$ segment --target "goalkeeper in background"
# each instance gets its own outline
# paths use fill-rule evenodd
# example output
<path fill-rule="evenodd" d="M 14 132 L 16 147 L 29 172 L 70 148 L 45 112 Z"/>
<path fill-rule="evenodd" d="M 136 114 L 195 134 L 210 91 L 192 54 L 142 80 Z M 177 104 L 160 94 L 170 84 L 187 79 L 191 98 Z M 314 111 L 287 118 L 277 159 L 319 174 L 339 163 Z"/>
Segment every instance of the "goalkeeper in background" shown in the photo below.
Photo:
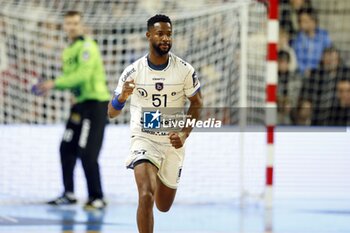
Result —
<path fill-rule="evenodd" d="M 104 208 L 106 204 L 103 198 L 98 160 L 99 154 L 103 139 L 105 125 L 107 120 L 106 115 L 108 101 L 110 97 L 106 82 L 106 77 L 99 49 L 95 41 L 83 35 L 82 16 L 80 12 L 74 11 L 69 11 L 64 16 L 64 29 L 67 34 L 69 45 L 63 52 L 63 75 L 53 80 L 46 81 L 37 85 L 37 91 L 40 93 L 46 93 L 52 89 L 63 90 L 68 89 L 72 91 L 76 98 L 76 103 L 72 106 L 70 116 L 63 137 L 60 148 L 61 163 L 62 167 L 64 190 L 63 195 L 52 201 L 47 204 L 58 205 L 75 204 L 77 201 L 74 195 L 74 188 L 73 175 L 76 162 L 79 156 L 81 160 L 87 182 L 89 199 L 85 205 L 85 209 L 99 209 Z"/>

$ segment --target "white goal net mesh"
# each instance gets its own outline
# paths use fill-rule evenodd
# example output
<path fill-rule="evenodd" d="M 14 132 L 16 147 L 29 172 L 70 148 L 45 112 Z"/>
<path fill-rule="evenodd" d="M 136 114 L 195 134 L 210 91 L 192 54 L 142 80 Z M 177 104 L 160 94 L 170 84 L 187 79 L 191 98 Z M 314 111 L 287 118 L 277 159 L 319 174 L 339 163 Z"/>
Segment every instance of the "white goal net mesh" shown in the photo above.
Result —
<path fill-rule="evenodd" d="M 55 195 L 61 188 L 57 150 L 62 128 L 51 124 L 62 124 L 68 117 L 72 97 L 68 91 L 52 91 L 49 96 L 39 97 L 31 94 L 31 87 L 41 79 L 47 80 L 56 78 L 61 72 L 61 53 L 63 48 L 67 46 L 62 29 L 62 15 L 67 10 L 79 10 L 83 12 L 86 26 L 86 33 L 96 40 L 101 50 L 111 92 L 116 87 L 118 78 L 125 67 L 147 52 L 148 45 L 145 35 L 147 19 L 159 11 L 172 17 L 174 32 L 173 52 L 193 65 L 200 77 L 205 107 L 222 108 L 216 112 L 218 118 L 231 125 L 238 124 L 238 110 L 240 99 L 240 89 L 245 88 L 247 93 L 247 107 L 263 107 L 265 103 L 266 41 L 266 6 L 256 1 L 194 1 L 190 3 L 186 1 L 89 1 L 8 1 L 4 0 L 1 5 L 0 16 L 0 46 L 1 50 L 0 71 L 0 123 L 9 135 L 0 135 L 0 141 L 9 143 L 0 150 L 1 163 L 0 168 L 0 195 L 8 196 L 41 198 Z M 198 170 L 188 171 L 187 176 L 192 177 L 183 188 L 194 200 L 209 200 L 219 195 L 224 200 L 232 200 L 240 195 L 239 156 L 232 151 L 238 151 L 241 145 L 233 145 L 225 139 L 220 141 L 217 145 L 209 144 L 197 148 L 198 169 L 212 169 L 210 157 L 216 157 L 217 163 L 225 167 L 217 178 L 203 179 L 203 174 Z M 126 180 L 113 165 L 112 160 L 125 158 L 125 153 L 116 158 L 109 149 L 113 150 L 112 138 L 108 138 L 105 143 L 101 166 L 105 176 L 106 195 L 110 197 L 128 197 L 128 190 L 123 193 L 118 187 L 132 186 L 129 173 Z M 261 194 L 264 186 L 264 155 L 260 153 L 250 152 L 249 158 L 245 159 L 247 188 Z M 259 124 L 264 123 L 264 113 L 257 111 L 248 113 L 248 123 Z M 126 125 L 129 121 L 129 114 L 127 106 L 116 123 Z M 248 15 L 247 22 L 242 22 L 242 9 L 246 9 Z M 229 141 L 238 141 L 237 135 L 227 134 Z M 17 133 L 23 142 L 16 145 L 10 143 L 17 139 Z M 240 87 L 240 78 L 247 79 L 247 86 Z M 47 132 L 55 137 L 45 137 L 42 127 L 47 127 Z M 243 31 L 247 31 L 246 41 L 241 41 Z M 241 62 L 242 53 L 246 53 L 246 63 Z M 46 168 L 33 173 L 34 166 Z M 85 190 L 84 184 L 78 183 L 78 190 Z M 246 69 L 247 77 L 241 77 L 242 69 Z M 116 134 L 114 127 L 106 137 Z M 19 122 L 31 125 L 18 126 Z M 247 50 L 242 52 L 243 42 Z M 260 143 L 264 144 L 263 136 Z M 212 173 L 206 176 L 216 176 Z M 226 137 L 223 133 L 220 137 Z M 210 141 L 210 135 L 206 140 Z"/>

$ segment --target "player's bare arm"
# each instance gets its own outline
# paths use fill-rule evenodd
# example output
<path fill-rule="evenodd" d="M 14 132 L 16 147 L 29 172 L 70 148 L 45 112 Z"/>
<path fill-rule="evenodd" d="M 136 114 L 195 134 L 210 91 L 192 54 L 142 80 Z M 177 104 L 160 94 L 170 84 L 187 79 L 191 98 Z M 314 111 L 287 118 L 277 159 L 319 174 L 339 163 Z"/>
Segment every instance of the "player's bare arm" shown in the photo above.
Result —
<path fill-rule="evenodd" d="M 52 80 L 47 80 L 47 81 L 40 83 L 39 83 L 37 87 L 39 92 L 43 94 L 44 95 L 46 95 L 50 90 L 54 88 L 54 81 Z"/>
<path fill-rule="evenodd" d="M 116 96 L 114 96 L 108 105 L 108 117 L 111 119 L 117 117 L 120 113 L 121 111 L 123 106 L 131 94 L 132 94 L 135 87 L 134 80 L 129 80 L 131 81 L 126 81 L 123 85 L 122 92 L 120 95 Z M 121 107 L 116 106 L 116 104 L 113 104 L 113 102 L 118 104 L 119 102 L 120 106 Z"/>
<path fill-rule="evenodd" d="M 198 119 L 200 116 L 201 109 L 203 104 L 200 91 L 199 91 L 193 96 L 188 98 L 190 101 L 190 106 L 187 113 L 190 119 Z M 177 149 L 182 147 L 184 145 L 185 141 L 191 132 L 193 128 L 191 127 L 185 127 L 187 128 L 183 128 L 181 132 L 172 132 L 169 134 L 169 138 L 172 145 L 174 147 Z"/>

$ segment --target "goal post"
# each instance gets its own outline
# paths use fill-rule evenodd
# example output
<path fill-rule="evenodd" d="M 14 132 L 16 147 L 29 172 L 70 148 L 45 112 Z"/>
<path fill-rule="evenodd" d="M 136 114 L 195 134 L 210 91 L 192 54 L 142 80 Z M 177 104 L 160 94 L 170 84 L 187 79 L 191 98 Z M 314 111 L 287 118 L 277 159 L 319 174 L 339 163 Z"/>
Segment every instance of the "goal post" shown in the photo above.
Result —
<path fill-rule="evenodd" d="M 273 202 L 273 189 L 274 167 L 274 156 L 275 130 L 277 122 L 277 91 L 278 69 L 277 59 L 278 53 L 277 49 L 279 33 L 279 24 L 278 20 L 279 16 L 278 6 L 279 0 L 269 0 L 269 10 L 268 14 L 267 47 L 267 60 L 266 83 L 266 120 L 265 118 L 266 130 L 267 153 L 266 164 L 265 185 L 266 185 L 264 194 L 265 200 L 265 206 L 271 209 Z"/>

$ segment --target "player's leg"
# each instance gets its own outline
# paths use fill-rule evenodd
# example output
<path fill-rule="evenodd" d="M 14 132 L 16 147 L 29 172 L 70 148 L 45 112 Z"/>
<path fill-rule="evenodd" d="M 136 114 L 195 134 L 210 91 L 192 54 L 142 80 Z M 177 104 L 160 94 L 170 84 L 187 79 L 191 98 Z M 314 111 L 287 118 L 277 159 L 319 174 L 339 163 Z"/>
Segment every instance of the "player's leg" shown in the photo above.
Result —
<path fill-rule="evenodd" d="M 84 110 L 84 117 L 82 121 L 82 128 L 79 140 L 78 147 L 79 145 L 81 159 L 87 183 L 89 199 L 85 206 L 87 208 L 103 208 L 106 204 L 103 200 L 103 194 L 101 182 L 100 171 L 98 160 L 99 155 L 103 140 L 104 132 L 105 127 L 107 118 L 106 117 L 107 102 L 103 102 L 92 101 L 83 104 Z"/>
<path fill-rule="evenodd" d="M 60 146 L 60 154 L 62 174 L 64 189 L 64 194 L 60 197 L 56 199 L 49 202 L 49 204 L 57 205 L 64 204 L 72 204 L 77 202 L 74 196 L 74 169 L 76 164 L 77 158 L 77 146 L 80 134 L 81 126 L 81 113 L 78 105 L 71 106 L 72 107 L 68 122 L 67 121 L 66 127 Z"/>
<path fill-rule="evenodd" d="M 157 184 L 157 177 L 158 169 L 154 165 L 149 162 L 145 160 L 141 160 L 134 165 L 134 173 L 137 186 L 138 190 L 138 198 L 137 219 L 138 229 L 140 233 L 152 233 L 153 231 L 154 220 L 153 219 L 153 209 Z"/>
<path fill-rule="evenodd" d="M 74 193 L 74 169 L 76 164 L 77 158 L 77 142 L 79 138 L 80 132 L 80 126 L 79 124 L 75 125 L 75 124 L 69 121 L 65 130 L 60 147 L 61 168 L 62 168 L 63 183 L 64 185 L 65 193 Z"/>
<path fill-rule="evenodd" d="M 129 157 L 126 162 L 126 167 L 134 169 L 135 180 L 136 180 L 138 191 L 138 199 L 137 220 L 139 231 L 140 233 L 144 233 L 153 232 L 153 208 L 155 199 L 155 195 L 157 186 L 157 179 L 158 169 L 161 163 L 161 145 L 157 142 L 155 142 L 146 137 L 136 135 L 131 136 L 131 153 Z"/>
<path fill-rule="evenodd" d="M 163 184 L 161 180 L 158 177 L 157 180 L 157 187 L 156 191 L 155 198 L 156 205 L 158 210 L 162 212 L 166 212 L 169 211 L 172 205 L 175 198 L 176 193 L 177 189 L 170 188 Z"/>
<path fill-rule="evenodd" d="M 161 211 L 165 212 L 169 211 L 172 205 L 175 198 L 176 193 L 181 174 L 184 157 L 184 148 L 176 149 L 172 147 L 165 147 L 164 153 L 165 155 L 159 169 L 157 182 L 157 186 L 155 198 L 157 208 Z"/>

